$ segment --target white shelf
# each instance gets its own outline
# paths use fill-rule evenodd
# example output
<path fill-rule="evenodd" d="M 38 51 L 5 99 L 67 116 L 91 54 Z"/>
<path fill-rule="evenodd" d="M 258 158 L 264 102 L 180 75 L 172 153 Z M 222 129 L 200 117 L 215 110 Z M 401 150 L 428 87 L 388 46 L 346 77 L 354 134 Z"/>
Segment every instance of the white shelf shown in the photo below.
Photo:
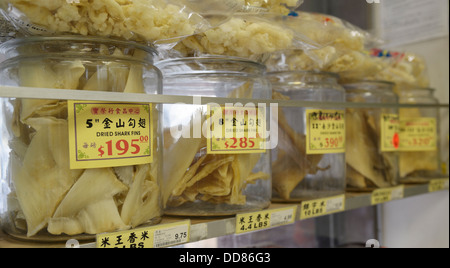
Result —
<path fill-rule="evenodd" d="M 236 234 L 236 217 L 216 217 L 212 218 L 192 217 L 180 217 L 164 216 L 161 223 L 154 227 L 163 226 L 168 224 L 190 220 L 190 238 L 189 243 L 196 242 L 212 238 Z M 18 240 L 0 231 L 0 248 L 13 248 L 17 247 L 22 248 L 58 248 L 65 247 L 65 243 L 41 243 L 29 242 Z M 372 199 L 373 192 L 351 193 L 345 193 L 345 206 L 344 211 L 365 207 L 373 206 Z M 403 185 L 403 197 L 398 199 L 392 200 L 387 202 L 404 199 L 415 196 L 430 194 L 429 184 L 417 184 L 415 185 Z M 273 203 L 266 211 L 288 207 L 297 206 L 295 221 L 300 221 L 301 203 L 295 203 L 291 204 L 285 203 Z M 90 242 L 82 243 L 79 247 L 88 248 L 96 248 L 95 240 Z M 448 182 L 445 187 L 438 191 L 448 191 Z M 448 180 L 448 178 L 439 178 L 441 179 Z"/>

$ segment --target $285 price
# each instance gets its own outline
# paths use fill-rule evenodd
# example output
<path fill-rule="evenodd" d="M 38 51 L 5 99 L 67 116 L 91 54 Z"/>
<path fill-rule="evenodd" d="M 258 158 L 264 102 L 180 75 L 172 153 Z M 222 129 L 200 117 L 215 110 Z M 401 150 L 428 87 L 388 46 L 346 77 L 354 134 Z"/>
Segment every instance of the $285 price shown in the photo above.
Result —
<path fill-rule="evenodd" d="M 134 155 L 138 155 L 141 151 L 141 144 L 147 144 L 149 140 L 149 136 L 142 136 L 138 139 L 133 139 L 130 141 L 123 139 L 116 141 L 111 140 L 106 142 L 105 146 L 101 146 L 98 150 L 99 154 L 99 157 L 103 157 L 106 153 L 107 156 L 112 156 L 116 155 L 121 156 L 128 154 Z"/>
<path fill-rule="evenodd" d="M 255 147 L 255 143 L 253 140 L 253 138 L 248 138 L 244 137 L 239 139 L 234 137 L 229 139 L 228 138 L 225 142 L 225 145 L 226 149 L 231 149 L 244 148 L 242 149 L 249 148 L 253 148 Z"/>

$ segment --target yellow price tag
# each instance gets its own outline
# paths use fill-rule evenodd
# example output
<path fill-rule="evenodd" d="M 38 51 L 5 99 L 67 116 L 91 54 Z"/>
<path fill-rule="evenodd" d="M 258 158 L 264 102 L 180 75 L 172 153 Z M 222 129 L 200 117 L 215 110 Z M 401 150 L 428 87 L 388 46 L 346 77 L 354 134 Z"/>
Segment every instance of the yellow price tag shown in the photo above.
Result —
<path fill-rule="evenodd" d="M 157 248 L 173 246 L 189 242 L 190 236 L 190 220 L 169 224 L 153 226 L 130 230 L 111 233 L 100 234 L 96 236 L 96 248 Z"/>
<path fill-rule="evenodd" d="M 70 155 L 70 165 L 71 169 L 79 169 L 98 168 L 147 164 L 153 162 L 153 129 L 152 104 L 95 102 L 83 101 L 68 101 L 68 108 L 69 135 Z"/>
<path fill-rule="evenodd" d="M 346 135 L 345 124 L 345 110 L 307 110 L 306 115 L 307 133 L 306 137 L 307 141 L 307 154 L 317 154 L 340 153 L 345 153 L 345 139 Z"/>
<path fill-rule="evenodd" d="M 374 205 L 378 204 L 395 200 L 402 199 L 404 196 L 404 187 L 405 186 L 401 185 L 400 186 L 387 188 L 377 189 L 372 192 L 371 197 L 371 204 Z"/>
<path fill-rule="evenodd" d="M 208 125 L 209 131 L 207 139 L 207 154 L 237 154 L 260 153 L 266 152 L 265 135 L 266 137 L 266 121 L 265 110 L 252 107 L 236 107 L 232 106 L 228 107 L 212 106 L 208 105 Z"/>
<path fill-rule="evenodd" d="M 430 181 L 429 184 L 428 188 L 429 192 L 434 192 L 443 190 L 449 188 L 449 179 L 434 179 Z"/>
<path fill-rule="evenodd" d="M 400 151 L 437 151 L 437 129 L 436 118 L 429 118 L 421 117 L 419 118 L 408 118 L 400 120 Z"/>
<path fill-rule="evenodd" d="M 327 215 L 328 214 L 340 212 L 345 209 L 345 194 L 337 196 L 326 198 L 304 201 L 301 203 L 300 220 Z"/>
<path fill-rule="evenodd" d="M 294 222 L 296 213 L 297 206 L 288 206 L 290 207 L 262 211 L 249 213 L 240 214 L 236 215 L 236 234 L 239 234 L 256 231 L 268 228 L 290 224 Z"/>

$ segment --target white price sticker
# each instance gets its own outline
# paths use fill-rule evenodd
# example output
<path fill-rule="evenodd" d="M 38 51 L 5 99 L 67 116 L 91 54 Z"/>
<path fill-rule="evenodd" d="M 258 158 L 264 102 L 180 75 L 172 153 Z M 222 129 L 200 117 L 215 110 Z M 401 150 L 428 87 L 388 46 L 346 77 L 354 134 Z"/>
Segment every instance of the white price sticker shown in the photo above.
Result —
<path fill-rule="evenodd" d="M 345 196 L 338 196 L 338 197 L 327 200 L 327 206 L 326 211 L 327 213 L 331 213 L 335 211 L 340 211 L 344 209 Z"/>
<path fill-rule="evenodd" d="M 157 229 L 154 233 L 154 248 L 168 247 L 173 246 L 180 244 L 188 243 L 190 238 L 190 220 L 185 222 L 177 223 L 178 224 Z"/>
<path fill-rule="evenodd" d="M 294 206 L 281 210 L 272 212 L 271 216 L 270 225 L 272 227 L 276 226 L 285 225 L 292 223 L 294 221 L 296 210 L 296 206 Z"/>
<path fill-rule="evenodd" d="M 403 199 L 404 197 L 404 186 L 402 185 L 400 186 L 392 189 L 391 198 L 391 200 L 396 200 Z"/>

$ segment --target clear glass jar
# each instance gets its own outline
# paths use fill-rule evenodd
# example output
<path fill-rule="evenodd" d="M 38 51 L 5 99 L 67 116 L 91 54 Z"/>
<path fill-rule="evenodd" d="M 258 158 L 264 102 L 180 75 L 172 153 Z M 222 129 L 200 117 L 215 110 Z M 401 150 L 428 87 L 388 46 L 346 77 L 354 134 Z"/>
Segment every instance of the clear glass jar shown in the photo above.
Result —
<path fill-rule="evenodd" d="M 345 193 L 345 109 L 337 108 L 280 107 L 278 111 L 278 146 L 272 152 L 273 192 L 272 201 L 292 202 L 338 195 Z M 288 71 L 284 72 L 273 72 L 268 74 L 273 88 L 273 99 L 325 102 L 345 102 L 345 91 L 338 83 L 338 75 L 333 73 L 301 71 Z"/>
<path fill-rule="evenodd" d="M 0 46 L 0 51 L 9 57 L 0 66 L 0 82 L 2 86 L 61 89 L 55 91 L 54 99 L 3 98 L 1 103 L 2 119 L 1 182 L 7 188 L 1 197 L 5 205 L 1 212 L 4 230 L 13 236 L 33 241 L 65 241 L 69 239 L 92 240 L 96 234 L 133 228 L 139 226 L 159 223 L 162 215 L 160 182 L 162 169 L 161 162 L 162 144 L 159 105 L 114 102 L 74 102 L 73 107 L 66 97 L 64 89 L 95 91 L 136 93 L 149 94 L 160 94 L 162 89 L 161 73 L 153 66 L 154 48 L 140 44 L 101 38 L 73 36 L 56 36 L 52 37 L 32 37 L 8 41 Z M 139 126 L 130 124 L 137 118 L 142 119 Z M 127 119 L 127 126 L 120 123 Z M 106 124 L 107 118 L 111 124 Z"/>
<path fill-rule="evenodd" d="M 399 127 L 399 115 L 398 108 L 394 107 L 383 107 L 379 108 L 348 108 L 346 116 L 347 148 L 346 147 L 347 175 L 347 189 L 350 190 L 362 191 L 395 186 L 399 184 L 398 167 Z M 398 104 L 398 96 L 393 92 L 394 84 L 386 81 L 359 81 L 351 83 L 345 84 L 347 102 L 391 104 Z"/>
<path fill-rule="evenodd" d="M 438 107 L 427 108 L 419 107 L 415 108 L 400 108 L 400 138 L 401 136 L 399 164 L 401 183 L 427 183 L 431 179 L 439 178 L 442 174 L 440 166 L 440 143 L 439 139 L 440 127 L 440 115 Z M 435 90 L 430 88 L 405 88 L 400 92 L 400 104 L 439 104 L 439 102 L 434 96 Z"/>
<path fill-rule="evenodd" d="M 250 144 L 260 146 L 251 142 L 250 135 L 247 143 L 241 143 L 244 138 L 237 137 L 236 130 L 240 124 L 227 126 L 222 115 L 210 125 L 207 124 L 213 109 L 222 109 L 223 114 L 232 110 L 232 115 L 240 109 L 238 103 L 230 103 L 225 106 L 211 103 L 205 106 L 195 100 L 193 104 L 164 104 L 164 170 L 163 201 L 167 215 L 220 216 L 265 209 L 270 205 L 271 187 L 270 153 L 268 149 L 254 151 L 250 150 Z M 232 57 L 207 57 L 172 59 L 162 61 L 155 64 L 163 73 L 163 91 L 165 95 L 178 95 L 204 97 L 259 99 L 271 99 L 270 87 L 265 77 L 265 67 L 255 62 Z M 268 118 L 267 107 L 256 104 L 249 111 L 267 112 L 265 116 L 258 115 L 255 121 L 265 124 Z M 232 135 L 217 140 L 215 136 L 209 136 L 210 129 L 229 129 Z M 225 114 L 225 121 L 230 122 L 236 118 L 228 118 Z M 252 124 L 246 118 L 248 125 Z"/>

